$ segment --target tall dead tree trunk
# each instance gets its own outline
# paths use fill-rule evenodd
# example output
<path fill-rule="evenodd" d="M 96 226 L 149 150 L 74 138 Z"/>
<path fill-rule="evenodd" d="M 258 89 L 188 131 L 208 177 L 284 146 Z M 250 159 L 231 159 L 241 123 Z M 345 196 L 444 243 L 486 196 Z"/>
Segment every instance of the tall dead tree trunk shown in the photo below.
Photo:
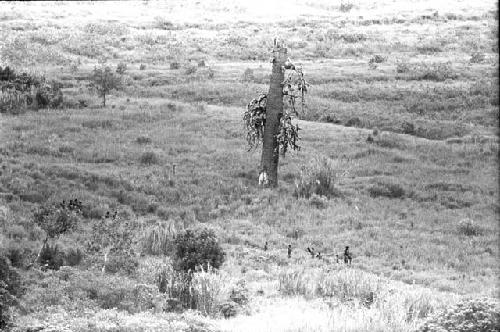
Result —
<path fill-rule="evenodd" d="M 261 171 L 267 172 L 268 185 L 272 187 L 276 187 L 278 183 L 278 173 L 279 151 L 277 136 L 279 132 L 280 120 L 283 113 L 283 90 L 282 83 L 284 80 L 284 72 L 282 69 L 287 59 L 287 49 L 275 41 L 273 51 L 273 59 L 272 72 L 269 91 L 267 95 L 266 112 L 266 119 L 263 137 L 263 145 L 261 161 Z"/>

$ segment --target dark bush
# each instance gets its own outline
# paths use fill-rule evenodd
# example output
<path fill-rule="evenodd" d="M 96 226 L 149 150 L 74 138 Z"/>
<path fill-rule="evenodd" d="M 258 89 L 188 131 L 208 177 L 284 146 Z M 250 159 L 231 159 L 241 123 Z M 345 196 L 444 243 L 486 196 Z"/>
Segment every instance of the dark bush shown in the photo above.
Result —
<path fill-rule="evenodd" d="M 362 127 L 362 123 L 360 119 L 357 117 L 356 117 L 349 119 L 345 124 L 345 126 L 350 127 Z"/>
<path fill-rule="evenodd" d="M 178 235 L 174 241 L 175 251 L 174 264 L 177 270 L 186 272 L 190 271 L 194 271 L 200 266 L 207 270 L 209 265 L 217 270 L 224 262 L 225 254 L 221 247 L 214 231 L 207 228 L 198 228 L 196 229 L 190 229 Z"/>
<path fill-rule="evenodd" d="M 75 266 L 79 265 L 82 261 L 84 256 L 84 252 L 79 249 L 70 248 L 65 254 L 64 259 L 64 264 L 68 266 Z"/>
<path fill-rule="evenodd" d="M 170 63 L 170 69 L 172 70 L 176 70 L 180 68 L 180 64 L 177 62 L 174 62 Z"/>
<path fill-rule="evenodd" d="M 39 259 L 39 263 L 42 267 L 53 270 L 58 270 L 63 265 L 64 261 L 64 253 L 60 251 L 57 245 L 52 246 L 48 245 L 44 245 L 40 253 Z"/>
<path fill-rule="evenodd" d="M 136 143 L 141 144 L 150 144 L 152 142 L 151 138 L 143 136 L 139 136 L 138 138 L 137 136 Z"/>
<path fill-rule="evenodd" d="M 416 133 L 415 127 L 413 123 L 406 121 L 402 123 L 402 130 L 404 134 L 413 135 Z"/>
<path fill-rule="evenodd" d="M 140 160 L 141 164 L 150 165 L 159 163 L 159 159 L 156 153 L 149 151 L 151 152 L 145 152 L 141 155 Z"/>
<path fill-rule="evenodd" d="M 397 183 L 387 182 L 379 182 L 369 187 L 368 191 L 371 197 L 381 197 L 396 198 L 400 198 L 404 197 L 405 193 L 404 189 L 401 185 Z"/>
<path fill-rule="evenodd" d="M 117 65 L 116 72 L 117 73 L 121 75 L 123 75 L 126 71 L 127 69 L 127 65 L 125 63 L 121 62 Z"/>

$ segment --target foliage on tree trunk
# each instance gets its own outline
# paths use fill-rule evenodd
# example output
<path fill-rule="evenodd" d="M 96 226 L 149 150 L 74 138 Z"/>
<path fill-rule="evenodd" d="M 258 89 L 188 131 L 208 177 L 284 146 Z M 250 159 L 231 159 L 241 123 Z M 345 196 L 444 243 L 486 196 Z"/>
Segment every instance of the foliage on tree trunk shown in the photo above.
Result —
<path fill-rule="evenodd" d="M 268 185 L 273 187 L 277 186 L 277 171 L 280 154 L 284 156 L 289 149 L 299 150 L 298 140 L 300 139 L 298 133 L 300 129 L 297 125 L 292 124 L 292 114 L 298 114 L 296 108 L 296 98 L 301 100 L 302 111 L 304 107 L 304 96 L 307 91 L 308 84 L 305 80 L 301 67 L 293 64 L 287 57 L 287 49 L 275 41 L 272 60 L 273 65 L 268 94 L 263 93 L 249 103 L 243 117 L 247 131 L 247 141 L 250 149 L 258 147 L 262 141 L 261 173 L 265 172 Z M 284 108 L 284 99 L 286 99 L 288 108 Z"/>

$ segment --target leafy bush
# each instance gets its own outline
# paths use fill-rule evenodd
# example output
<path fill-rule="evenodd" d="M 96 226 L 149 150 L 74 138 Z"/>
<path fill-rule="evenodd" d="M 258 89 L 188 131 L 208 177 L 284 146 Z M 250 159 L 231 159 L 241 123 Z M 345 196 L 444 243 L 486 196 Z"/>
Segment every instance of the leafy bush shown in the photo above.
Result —
<path fill-rule="evenodd" d="M 147 152 L 145 152 L 141 155 L 140 160 L 141 164 L 150 165 L 159 163 L 159 159 L 155 152 L 149 151 Z"/>
<path fill-rule="evenodd" d="M 64 261 L 63 259 L 64 255 L 59 249 L 57 245 L 52 246 L 48 245 L 44 245 L 40 252 L 39 259 L 39 263 L 42 267 L 53 270 L 58 270 L 63 265 Z"/>
<path fill-rule="evenodd" d="M 127 69 L 127 65 L 125 63 L 121 62 L 117 65 L 116 72 L 117 73 L 121 75 L 125 74 L 125 73 Z"/>
<path fill-rule="evenodd" d="M 345 126 L 350 127 L 362 127 L 362 121 L 357 117 L 353 117 L 355 118 L 350 118 L 345 124 Z"/>
<path fill-rule="evenodd" d="M 71 266 L 76 266 L 80 264 L 82 262 L 84 255 L 83 251 L 82 251 L 78 248 L 71 248 L 65 253 L 64 260 L 64 265 Z"/>
<path fill-rule="evenodd" d="M 58 206 L 54 205 L 42 205 L 34 214 L 34 223 L 36 224 L 45 231 L 48 238 L 55 238 L 75 228 L 79 220 L 77 213 L 68 209 L 59 208 Z"/>
<path fill-rule="evenodd" d="M 473 298 L 471 299 L 465 299 L 453 306 L 443 311 L 436 314 L 428 319 L 417 331 L 420 332 L 438 332 L 443 331 L 466 332 L 480 331 L 485 332 L 497 332 L 500 325 L 500 305 L 497 299 L 483 298 Z"/>
<path fill-rule="evenodd" d="M 369 59 L 369 63 L 382 63 L 386 61 L 387 59 L 387 58 L 377 54 L 373 56 Z"/>
<path fill-rule="evenodd" d="M 477 236 L 482 234 L 483 232 L 482 228 L 473 221 L 472 219 L 466 218 L 467 219 L 462 219 L 459 223 L 458 228 L 458 232 L 461 234 L 468 236 Z"/>
<path fill-rule="evenodd" d="M 197 228 L 195 229 L 189 229 L 177 236 L 175 240 L 175 250 L 174 264 L 177 270 L 183 271 L 185 272 L 194 271 L 198 268 L 201 267 L 207 270 L 209 265 L 217 270 L 222 264 L 225 257 L 225 253 L 221 247 L 214 231 L 207 228 Z"/>

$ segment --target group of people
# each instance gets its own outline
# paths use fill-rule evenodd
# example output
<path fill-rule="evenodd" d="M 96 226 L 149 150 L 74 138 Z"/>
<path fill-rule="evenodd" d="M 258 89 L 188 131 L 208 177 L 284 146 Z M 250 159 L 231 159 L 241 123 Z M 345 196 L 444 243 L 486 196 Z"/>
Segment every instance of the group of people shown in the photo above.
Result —
<path fill-rule="evenodd" d="M 343 259 L 344 263 L 350 265 L 352 261 L 352 255 L 349 249 L 349 246 L 346 246 L 343 255 Z M 312 258 L 316 258 L 321 259 L 323 258 L 321 252 L 315 252 L 314 248 L 311 248 L 307 247 L 306 249 L 309 254 L 310 254 Z M 291 258 L 292 254 L 292 247 L 290 243 L 287 248 L 287 254 L 288 258 Z M 336 258 L 336 263 L 340 263 L 341 258 L 337 253 Z M 268 243 L 266 240 L 264 247 L 264 251 L 268 251 Z"/>

